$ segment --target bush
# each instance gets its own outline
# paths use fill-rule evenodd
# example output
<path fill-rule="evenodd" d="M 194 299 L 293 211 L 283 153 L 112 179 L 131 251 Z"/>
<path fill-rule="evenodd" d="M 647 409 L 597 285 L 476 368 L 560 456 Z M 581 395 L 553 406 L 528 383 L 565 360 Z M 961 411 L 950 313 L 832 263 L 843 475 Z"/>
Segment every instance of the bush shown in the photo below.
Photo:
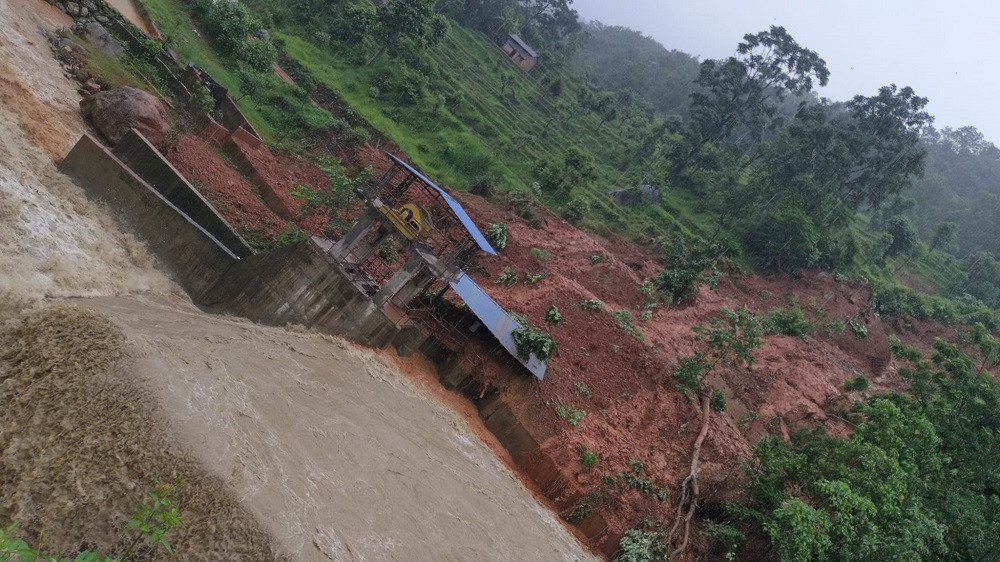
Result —
<path fill-rule="evenodd" d="M 918 239 L 917 233 L 915 228 L 911 221 L 905 216 L 895 216 L 886 223 L 886 231 L 892 236 L 892 241 L 885 250 L 884 257 L 890 257 L 899 255 L 908 252 L 914 248 Z"/>
<path fill-rule="evenodd" d="M 365 127 L 357 126 L 351 128 L 348 133 L 348 137 L 353 144 L 361 145 L 369 142 L 373 139 L 371 133 Z"/>
<path fill-rule="evenodd" d="M 744 230 L 743 241 L 748 253 L 756 258 L 761 266 L 779 268 L 805 268 L 817 266 L 821 257 L 819 246 L 822 237 L 813 220 L 798 208 L 785 208 L 750 225 Z"/>
<path fill-rule="evenodd" d="M 563 216 L 571 223 L 576 224 L 583 220 L 586 217 L 590 210 L 590 205 L 583 197 L 573 197 L 567 204 L 564 209 Z"/>
<path fill-rule="evenodd" d="M 243 3 L 237 0 L 215 0 L 209 3 L 203 17 L 202 22 L 214 41 L 227 53 L 233 55 L 238 55 L 240 49 L 243 45 L 247 36 L 261 27 L 259 21 Z"/>
<path fill-rule="evenodd" d="M 571 405 L 569 406 L 564 406 L 560 405 L 555 408 L 556 414 L 574 427 L 578 427 L 580 423 L 587 415 L 586 411 L 578 409 Z"/>
<path fill-rule="evenodd" d="M 270 41 L 261 39 L 254 38 L 247 41 L 241 46 L 237 55 L 238 60 L 244 63 L 250 68 L 258 72 L 269 72 L 274 64 L 277 60 L 277 50 Z"/>
<path fill-rule="evenodd" d="M 614 560 L 618 562 L 653 562 L 661 560 L 666 556 L 667 545 L 665 543 L 665 537 L 663 531 L 636 529 L 628 529 L 619 541 L 620 552 Z"/>
<path fill-rule="evenodd" d="M 512 334 L 519 356 L 524 359 L 528 359 L 532 354 L 540 360 L 545 361 L 552 357 L 557 351 L 558 346 L 552 335 L 542 329 L 532 328 L 528 325 L 523 327 L 513 330 Z"/>
<path fill-rule="evenodd" d="M 507 225 L 504 223 L 490 223 L 487 228 L 485 234 L 487 238 L 497 249 L 502 250 L 506 247 L 509 231 Z"/>
<path fill-rule="evenodd" d="M 765 315 L 764 319 L 765 331 L 773 333 L 777 333 L 803 339 L 811 333 L 816 328 L 814 322 L 807 318 L 801 306 L 796 302 L 791 308 L 773 308 Z"/>
<path fill-rule="evenodd" d="M 546 323 L 554 327 L 558 327 L 563 321 L 563 317 L 559 312 L 557 307 L 553 305 L 546 310 L 545 315 L 545 319 Z"/>
<path fill-rule="evenodd" d="M 593 468 L 597 463 L 599 459 L 599 453 L 592 451 L 588 450 L 586 446 L 580 445 L 580 461 L 583 466 L 587 468 Z"/>
<path fill-rule="evenodd" d="M 518 272 L 514 269 L 510 267 L 505 267 L 497 278 L 496 283 L 503 285 L 510 286 L 517 283 L 519 276 Z"/>

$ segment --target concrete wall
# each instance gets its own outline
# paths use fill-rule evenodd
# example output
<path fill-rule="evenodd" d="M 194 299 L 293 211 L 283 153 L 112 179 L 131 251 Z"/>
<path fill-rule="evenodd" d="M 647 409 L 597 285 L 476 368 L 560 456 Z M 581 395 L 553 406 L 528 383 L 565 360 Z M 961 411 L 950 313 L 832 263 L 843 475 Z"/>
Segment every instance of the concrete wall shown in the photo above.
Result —
<path fill-rule="evenodd" d="M 191 220 L 175 206 L 133 172 L 120 160 L 91 136 L 85 134 L 59 166 L 60 170 L 78 182 L 90 198 L 106 204 L 116 218 L 128 225 L 167 268 L 195 302 L 219 281 L 228 266 L 238 261 L 237 257 L 203 228 Z"/>
<path fill-rule="evenodd" d="M 182 212 L 207 231 L 234 254 L 240 258 L 252 255 L 254 251 L 221 215 L 202 196 L 162 155 L 142 134 L 132 129 L 112 151 L 114 155 Z"/>
<path fill-rule="evenodd" d="M 341 335 L 353 341 L 380 348 L 395 343 L 405 347 L 406 338 L 400 338 L 400 331 L 339 269 L 333 260 L 311 238 L 273 251 L 240 260 L 227 270 L 220 280 L 202 299 L 201 303 L 218 311 L 246 317 L 255 321 L 272 325 L 301 324 L 326 333 Z"/>

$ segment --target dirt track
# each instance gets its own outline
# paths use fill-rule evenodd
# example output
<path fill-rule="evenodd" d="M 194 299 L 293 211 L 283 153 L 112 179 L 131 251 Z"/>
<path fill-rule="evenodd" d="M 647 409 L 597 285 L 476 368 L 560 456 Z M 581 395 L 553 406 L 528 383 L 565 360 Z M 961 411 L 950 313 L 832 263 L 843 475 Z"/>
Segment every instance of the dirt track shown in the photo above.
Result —
<path fill-rule="evenodd" d="M 409 560 L 576 560 L 592 558 L 454 413 L 438 403 L 373 354 L 340 341 L 206 315 L 190 306 L 153 263 L 145 249 L 53 167 L 86 128 L 77 115 L 75 90 L 51 56 L 37 27 L 68 24 L 42 0 L 0 0 L 0 325 L 0 504 L 0 525 L 18 519 L 27 538 L 48 537 L 49 548 L 67 556 L 83 545 L 113 550 L 122 540 L 121 525 L 151 479 L 184 475 L 185 528 L 176 536 L 180 559 Z"/>

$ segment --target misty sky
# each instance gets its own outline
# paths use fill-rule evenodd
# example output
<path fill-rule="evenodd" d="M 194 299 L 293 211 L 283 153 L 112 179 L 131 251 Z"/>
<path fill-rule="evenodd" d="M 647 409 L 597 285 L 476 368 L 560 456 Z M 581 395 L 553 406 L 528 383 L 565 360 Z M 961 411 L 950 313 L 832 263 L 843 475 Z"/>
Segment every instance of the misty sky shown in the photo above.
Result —
<path fill-rule="evenodd" d="M 819 93 L 834 100 L 846 100 L 856 94 L 873 95 L 880 86 L 893 83 L 912 86 L 917 94 L 930 99 L 929 109 L 936 127 L 974 125 L 996 144 L 1000 142 L 1000 1 L 952 0 L 575 0 L 573 6 L 584 19 L 595 19 L 610 25 L 624 25 L 653 37 L 669 49 L 677 49 L 703 58 L 721 58 L 731 55 L 744 34 L 765 30 L 771 25 L 783 25 L 800 45 L 815 51 L 826 61 L 831 73 L 830 84 Z"/>

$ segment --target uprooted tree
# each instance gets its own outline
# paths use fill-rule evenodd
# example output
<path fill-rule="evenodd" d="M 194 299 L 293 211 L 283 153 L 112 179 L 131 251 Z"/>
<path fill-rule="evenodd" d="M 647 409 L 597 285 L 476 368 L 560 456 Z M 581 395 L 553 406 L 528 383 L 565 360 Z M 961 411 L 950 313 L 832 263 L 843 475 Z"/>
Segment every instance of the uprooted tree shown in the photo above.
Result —
<path fill-rule="evenodd" d="M 762 320 L 745 309 L 734 311 L 723 307 L 721 317 L 713 318 L 708 325 L 700 324 L 691 327 L 695 333 L 696 349 L 693 355 L 682 358 L 674 374 L 679 390 L 690 397 L 692 393 L 698 398 L 702 418 L 700 430 L 693 446 L 689 475 L 681 482 L 675 518 L 666 542 L 669 550 L 668 559 L 672 559 L 687 548 L 691 522 L 698 505 L 699 494 L 698 471 L 700 450 L 707 435 L 712 410 L 724 409 L 724 393 L 704 383 L 706 379 L 717 367 L 732 368 L 752 365 L 755 359 L 752 352 L 763 345 L 762 335 L 764 328 Z M 683 535 L 676 537 L 683 522 Z"/>

